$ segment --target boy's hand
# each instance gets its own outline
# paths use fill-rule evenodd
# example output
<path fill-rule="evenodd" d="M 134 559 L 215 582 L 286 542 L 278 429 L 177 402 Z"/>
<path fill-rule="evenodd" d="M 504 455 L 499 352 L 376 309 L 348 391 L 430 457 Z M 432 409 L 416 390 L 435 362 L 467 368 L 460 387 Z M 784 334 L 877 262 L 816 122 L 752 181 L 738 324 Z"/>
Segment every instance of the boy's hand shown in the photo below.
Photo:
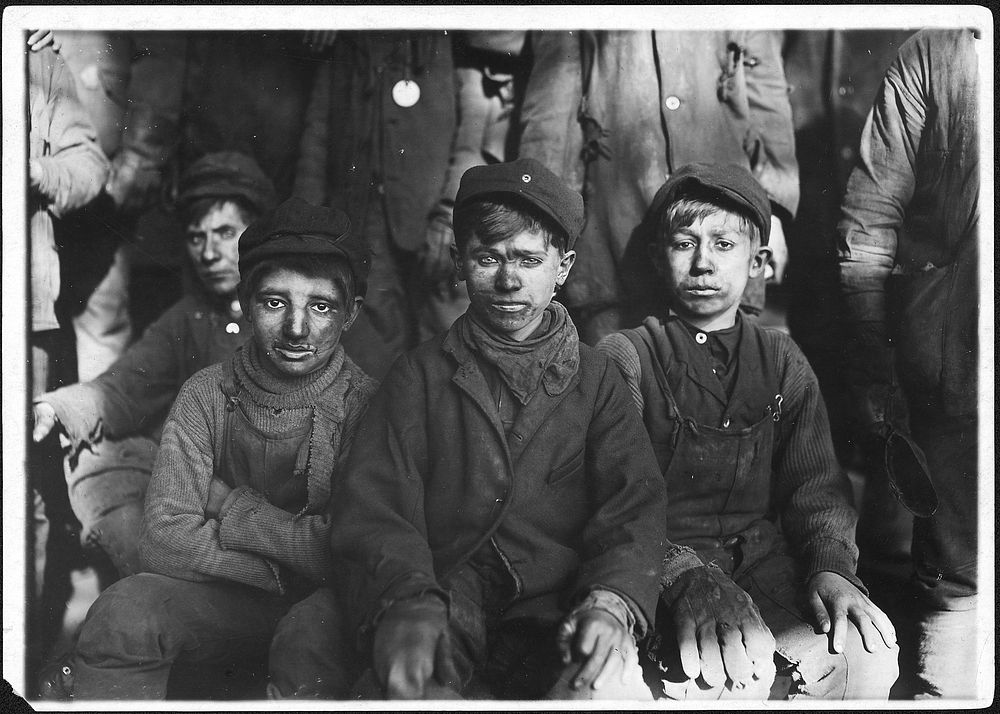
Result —
<path fill-rule="evenodd" d="M 723 686 L 729 678 L 736 689 L 741 689 L 754 680 L 774 680 L 775 668 L 773 659 L 775 640 L 749 595 L 721 570 L 711 566 L 687 570 L 664 594 L 664 600 L 672 613 L 677 635 L 682 669 L 688 678 L 695 679 L 700 675 L 709 686 Z"/>
<path fill-rule="evenodd" d="M 582 666 L 572 680 L 570 685 L 574 690 L 589 686 L 596 690 L 616 675 L 624 683 L 626 657 L 634 646 L 631 635 L 619 619 L 607 611 L 599 608 L 589 608 L 574 612 L 561 623 L 557 636 L 557 644 L 564 663 L 568 665 L 574 661 L 582 662 Z"/>
<path fill-rule="evenodd" d="M 446 605 L 436 596 L 425 596 L 395 603 L 386 612 L 376 630 L 373 647 L 373 661 L 375 674 L 389 699 L 419 699 L 423 697 L 426 684 L 434 676 L 442 685 L 457 688 L 459 683 L 452 659 Z"/>
<path fill-rule="evenodd" d="M 881 647 L 892 648 L 896 643 L 896 635 L 893 625 L 887 616 L 850 582 L 838 574 L 828 571 L 817 572 L 810 580 L 807 589 L 808 601 L 820 630 L 831 635 L 833 650 L 838 653 L 843 651 L 847 635 L 848 619 L 853 622 L 861 634 L 866 651 L 872 652 Z"/>
<path fill-rule="evenodd" d="M 205 515 L 211 519 L 218 518 L 223 505 L 232 490 L 229 486 L 219 479 L 213 477 L 211 480 L 208 501 L 205 508 Z"/>

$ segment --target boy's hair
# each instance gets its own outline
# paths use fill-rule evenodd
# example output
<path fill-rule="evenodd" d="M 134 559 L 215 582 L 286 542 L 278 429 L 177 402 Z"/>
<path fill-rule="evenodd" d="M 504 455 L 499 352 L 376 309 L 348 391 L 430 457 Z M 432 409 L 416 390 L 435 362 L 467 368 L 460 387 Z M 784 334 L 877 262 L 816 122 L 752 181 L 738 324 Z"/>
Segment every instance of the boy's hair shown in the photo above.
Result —
<path fill-rule="evenodd" d="M 508 239 L 521 232 L 542 233 L 546 246 L 554 245 L 563 256 L 568 248 L 568 235 L 558 224 L 528 201 L 511 195 L 504 195 L 493 198 L 475 198 L 464 202 L 455 209 L 453 219 L 454 234 L 457 247 L 461 252 L 475 234 L 482 242 L 489 244 Z"/>
<path fill-rule="evenodd" d="M 208 196 L 197 198 L 183 204 L 180 208 L 180 214 L 185 230 L 188 226 L 198 223 L 213 209 L 222 207 L 225 203 L 230 202 L 235 205 L 242 221 L 248 225 L 258 218 L 260 213 L 252 203 L 242 196 L 235 195 L 231 196 Z"/>
<path fill-rule="evenodd" d="M 758 226 L 741 206 L 720 196 L 706 194 L 697 196 L 687 195 L 680 197 L 661 212 L 656 228 L 655 238 L 657 243 L 669 237 L 678 229 L 688 227 L 698 220 L 702 220 L 721 211 L 729 213 L 737 217 L 741 231 L 748 236 L 752 244 L 759 246 L 761 241 L 760 230 Z"/>
<path fill-rule="evenodd" d="M 348 262 L 337 254 L 287 254 L 265 258 L 253 264 L 241 279 L 237 289 L 238 298 L 245 314 L 249 314 L 251 300 L 264 276 L 278 269 L 289 269 L 310 278 L 330 278 L 342 293 L 346 304 L 352 303 L 357 294 L 356 280 Z"/>

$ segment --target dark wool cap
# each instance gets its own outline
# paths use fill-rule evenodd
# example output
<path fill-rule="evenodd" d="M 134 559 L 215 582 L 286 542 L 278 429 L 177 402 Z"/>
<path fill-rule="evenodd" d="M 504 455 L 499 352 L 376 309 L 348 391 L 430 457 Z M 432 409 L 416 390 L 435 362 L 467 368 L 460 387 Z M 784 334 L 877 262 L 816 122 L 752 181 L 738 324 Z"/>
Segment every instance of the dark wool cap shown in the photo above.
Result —
<path fill-rule="evenodd" d="M 239 272 L 245 276 L 249 267 L 263 259 L 281 255 L 299 254 L 304 255 L 336 255 L 345 259 L 354 274 L 359 295 L 364 295 L 371 264 L 371 252 L 366 240 L 352 233 L 348 216 L 340 209 L 317 206 L 293 196 L 249 225 L 239 239 Z"/>
<path fill-rule="evenodd" d="M 584 203 L 581 195 L 567 186 L 565 182 L 534 159 L 523 158 L 510 162 L 478 166 L 468 169 L 462 176 L 455 203 L 456 208 L 473 199 L 494 194 L 509 194 L 519 196 L 537 207 L 564 229 L 568 237 L 568 247 L 572 248 L 584 225 Z"/>
<path fill-rule="evenodd" d="M 663 184 L 654 197 L 647 214 L 647 220 L 651 221 L 650 228 L 655 228 L 662 214 L 677 200 L 684 197 L 701 198 L 711 200 L 713 194 L 739 206 L 760 229 L 762 245 L 766 245 L 769 240 L 771 212 L 770 201 L 764 189 L 746 168 L 731 164 L 711 164 L 693 163 L 681 167 Z"/>
<path fill-rule="evenodd" d="M 220 198 L 236 196 L 242 198 L 255 207 L 258 212 L 263 212 L 274 207 L 277 201 L 276 193 L 272 182 L 251 157 L 238 152 L 227 151 L 204 155 L 184 171 L 179 182 L 180 191 L 176 202 L 182 210 L 186 205 L 203 198 Z"/>

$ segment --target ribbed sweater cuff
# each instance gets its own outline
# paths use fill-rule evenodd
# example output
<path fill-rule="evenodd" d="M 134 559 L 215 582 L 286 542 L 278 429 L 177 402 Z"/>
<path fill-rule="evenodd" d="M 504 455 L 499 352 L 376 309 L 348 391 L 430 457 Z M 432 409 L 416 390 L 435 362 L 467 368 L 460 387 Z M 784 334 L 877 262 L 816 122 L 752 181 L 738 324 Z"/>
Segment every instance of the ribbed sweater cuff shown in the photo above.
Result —
<path fill-rule="evenodd" d="M 682 574 L 695 568 L 704 567 L 704 564 L 693 549 L 685 546 L 671 545 L 665 553 L 661 577 L 661 585 L 663 590 L 669 590 Z"/>
<path fill-rule="evenodd" d="M 856 561 L 850 548 L 839 541 L 832 539 L 821 539 L 812 544 L 806 554 L 806 564 L 805 581 L 809 582 L 816 573 L 826 571 L 832 572 L 842 576 L 854 585 L 867 596 L 869 592 L 861 580 L 856 576 Z"/>

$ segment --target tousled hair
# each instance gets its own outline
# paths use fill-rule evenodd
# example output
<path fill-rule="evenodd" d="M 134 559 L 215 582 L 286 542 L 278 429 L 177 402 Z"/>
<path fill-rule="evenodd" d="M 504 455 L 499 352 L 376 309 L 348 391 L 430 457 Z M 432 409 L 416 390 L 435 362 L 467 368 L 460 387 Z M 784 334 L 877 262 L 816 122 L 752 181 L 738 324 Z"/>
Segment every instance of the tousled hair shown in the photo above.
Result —
<path fill-rule="evenodd" d="M 235 205 L 242 221 L 248 225 L 261 216 L 259 210 L 249 201 L 241 196 L 207 196 L 195 199 L 182 205 L 179 210 L 184 227 L 200 222 L 211 210 L 217 207 L 221 209 L 225 203 L 230 202 Z"/>
<path fill-rule="evenodd" d="M 357 295 L 357 281 L 347 260 L 336 254 L 286 254 L 265 258 L 252 264 L 241 279 L 237 289 L 238 298 L 245 314 L 249 314 L 251 299 L 265 275 L 279 269 L 286 269 L 294 271 L 311 278 L 330 278 L 342 293 L 346 303 L 352 302 Z"/>
<path fill-rule="evenodd" d="M 453 222 L 456 247 L 462 252 L 474 235 L 487 245 L 508 239 L 522 232 L 539 233 L 544 237 L 546 246 L 553 245 L 564 255 L 568 249 L 568 237 L 565 231 L 550 217 L 526 200 L 518 197 L 502 194 L 495 197 L 483 197 L 468 201 L 454 210 Z"/>
<path fill-rule="evenodd" d="M 752 220 L 744 209 L 734 202 L 723 200 L 719 197 L 707 197 L 681 196 L 661 212 L 656 225 L 655 238 L 657 242 L 671 236 L 676 230 L 690 226 L 698 220 L 703 220 L 709 216 L 722 212 L 730 213 L 737 217 L 741 231 L 747 235 L 751 242 L 760 245 L 761 233 L 759 226 Z"/>

